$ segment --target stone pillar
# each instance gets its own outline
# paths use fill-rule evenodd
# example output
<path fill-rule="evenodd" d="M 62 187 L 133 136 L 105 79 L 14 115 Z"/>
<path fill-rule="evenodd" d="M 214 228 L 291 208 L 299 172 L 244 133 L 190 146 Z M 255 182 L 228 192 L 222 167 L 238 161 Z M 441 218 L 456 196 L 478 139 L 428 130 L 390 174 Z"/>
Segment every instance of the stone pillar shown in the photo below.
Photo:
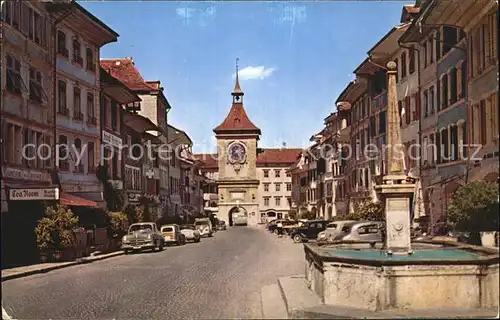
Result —
<path fill-rule="evenodd" d="M 387 110 L 387 157 L 388 175 L 400 175 L 404 173 L 403 167 L 402 142 L 399 112 L 397 102 L 397 90 L 396 83 L 397 67 L 395 63 L 391 61 L 387 64 L 388 70 L 387 72 L 388 76 Z"/>
<path fill-rule="evenodd" d="M 396 77 L 397 72 L 395 63 L 391 61 L 387 65 L 388 81 L 387 128 L 387 158 L 388 174 L 383 177 L 383 184 L 375 187 L 381 200 L 385 202 L 386 232 L 386 246 L 388 254 L 411 254 L 410 229 L 410 205 L 410 196 L 415 192 L 415 184 L 407 183 L 403 168 L 403 158 L 401 155 L 401 133 L 397 102 Z"/>

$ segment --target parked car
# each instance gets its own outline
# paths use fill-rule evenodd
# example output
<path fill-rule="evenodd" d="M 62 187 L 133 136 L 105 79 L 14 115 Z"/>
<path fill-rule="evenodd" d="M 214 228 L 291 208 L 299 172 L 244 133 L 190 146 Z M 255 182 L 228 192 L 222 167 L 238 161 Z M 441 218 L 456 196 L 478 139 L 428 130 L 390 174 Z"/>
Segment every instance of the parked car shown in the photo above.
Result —
<path fill-rule="evenodd" d="M 341 233 L 342 227 L 348 223 L 357 222 L 353 220 L 346 220 L 344 221 L 337 221 L 328 223 L 327 228 L 323 231 L 319 233 L 317 237 L 317 241 L 328 241 L 333 239 L 337 234 Z"/>
<path fill-rule="evenodd" d="M 328 223 L 328 221 L 324 220 L 312 220 L 310 221 L 304 222 L 302 226 L 293 228 L 290 231 L 290 236 L 295 243 L 305 242 L 312 239 L 316 239 L 319 233 L 325 230 Z"/>
<path fill-rule="evenodd" d="M 380 221 L 359 221 L 347 223 L 343 226 L 341 232 L 334 236 L 332 240 L 355 241 L 365 241 L 382 242 L 382 237 L 381 228 L 384 223 Z"/>
<path fill-rule="evenodd" d="M 185 235 L 181 232 L 180 227 L 179 225 L 175 224 L 171 224 L 169 225 L 165 225 L 161 226 L 161 234 L 163 235 L 165 243 L 168 244 L 184 245 L 186 243 L 186 239 Z"/>
<path fill-rule="evenodd" d="M 294 220 L 286 220 L 282 222 L 277 224 L 276 229 L 275 227 L 274 232 L 276 235 L 287 234 L 294 228 L 299 226 L 298 222 Z"/>
<path fill-rule="evenodd" d="M 210 219 L 206 218 L 196 218 L 194 224 L 197 229 L 200 233 L 201 237 L 212 237 L 213 235 L 213 228 Z"/>
<path fill-rule="evenodd" d="M 227 230 L 227 227 L 225 221 L 221 220 L 218 221 L 217 230 L 221 231 L 222 230 Z"/>
<path fill-rule="evenodd" d="M 181 233 L 185 236 L 186 241 L 200 242 L 201 238 L 201 236 L 200 232 L 196 229 L 195 225 L 191 224 L 186 224 L 188 225 L 181 225 L 180 228 Z"/>
<path fill-rule="evenodd" d="M 278 226 L 278 225 L 282 224 L 285 220 L 283 219 L 277 219 L 270 222 L 267 227 L 270 232 L 273 233 Z"/>
<path fill-rule="evenodd" d="M 152 222 L 146 222 L 144 223 L 135 223 L 129 226 L 127 235 L 123 236 L 121 249 L 127 254 L 131 251 L 153 250 L 158 249 L 159 251 L 163 250 L 164 244 L 164 238 L 158 230 L 156 224 Z"/>

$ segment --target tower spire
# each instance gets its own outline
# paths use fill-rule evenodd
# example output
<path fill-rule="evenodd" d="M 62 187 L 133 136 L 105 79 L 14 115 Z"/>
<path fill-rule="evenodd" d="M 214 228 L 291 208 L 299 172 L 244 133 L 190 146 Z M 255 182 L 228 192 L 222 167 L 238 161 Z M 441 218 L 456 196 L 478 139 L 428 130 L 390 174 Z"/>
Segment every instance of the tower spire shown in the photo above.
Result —
<path fill-rule="evenodd" d="M 237 58 L 236 61 L 236 80 L 234 89 L 232 93 L 233 99 L 233 103 L 242 103 L 242 97 L 244 94 L 240 87 L 239 80 L 239 67 L 238 62 L 239 64 L 239 58 Z"/>

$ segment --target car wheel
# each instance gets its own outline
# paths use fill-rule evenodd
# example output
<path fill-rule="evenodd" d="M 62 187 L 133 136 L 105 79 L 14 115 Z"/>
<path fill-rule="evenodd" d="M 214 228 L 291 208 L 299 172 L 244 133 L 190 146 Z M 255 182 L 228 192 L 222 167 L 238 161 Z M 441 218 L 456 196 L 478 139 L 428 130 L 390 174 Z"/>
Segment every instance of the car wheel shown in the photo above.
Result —
<path fill-rule="evenodd" d="M 303 241 L 301 236 L 297 234 L 298 235 L 294 235 L 293 237 L 293 241 L 296 243 L 301 243 Z"/>
<path fill-rule="evenodd" d="M 130 251 L 128 250 L 124 250 L 124 254 L 126 255 L 130 254 Z"/>
<path fill-rule="evenodd" d="M 272 232 L 276 235 L 279 235 L 279 231 L 276 229 Z"/>

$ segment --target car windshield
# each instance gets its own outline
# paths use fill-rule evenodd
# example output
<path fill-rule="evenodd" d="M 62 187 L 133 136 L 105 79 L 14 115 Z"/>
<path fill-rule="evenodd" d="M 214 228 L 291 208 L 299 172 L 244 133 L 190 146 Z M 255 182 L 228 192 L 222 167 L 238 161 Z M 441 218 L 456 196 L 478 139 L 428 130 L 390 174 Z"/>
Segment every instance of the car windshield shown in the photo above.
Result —
<path fill-rule="evenodd" d="M 209 225 L 208 224 L 208 222 L 204 221 L 197 221 L 196 223 L 195 221 L 195 226 Z"/>
<path fill-rule="evenodd" d="M 190 230 L 195 230 L 195 226 L 193 225 L 183 225 L 179 228 L 182 230 L 187 230 L 185 229 Z"/>
<path fill-rule="evenodd" d="M 161 230 L 161 232 L 172 232 L 174 230 L 173 227 L 163 227 Z"/>
<path fill-rule="evenodd" d="M 148 224 L 135 224 L 137 225 L 132 225 L 129 230 L 129 232 L 134 232 L 143 230 L 146 231 L 152 231 L 152 226 Z"/>

